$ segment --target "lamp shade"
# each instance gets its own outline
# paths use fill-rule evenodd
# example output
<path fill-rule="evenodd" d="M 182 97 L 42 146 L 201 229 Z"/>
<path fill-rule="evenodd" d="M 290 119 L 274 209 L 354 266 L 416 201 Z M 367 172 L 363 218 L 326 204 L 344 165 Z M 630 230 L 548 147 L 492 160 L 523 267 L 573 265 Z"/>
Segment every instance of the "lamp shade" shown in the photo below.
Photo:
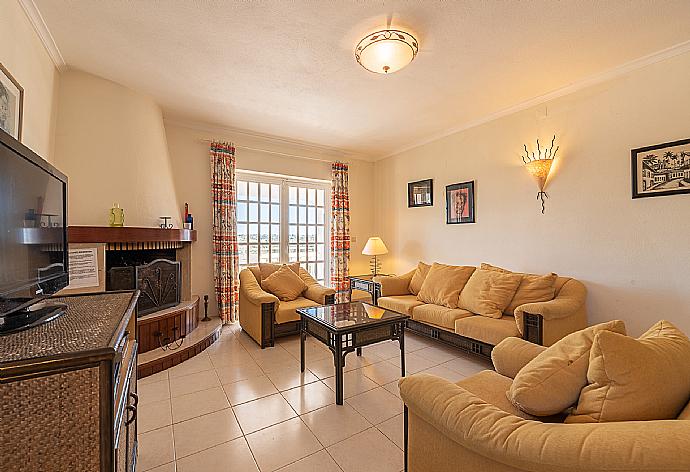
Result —
<path fill-rule="evenodd" d="M 370 237 L 367 242 L 361 254 L 375 256 L 386 254 L 388 253 L 388 249 L 380 237 Z"/>
<path fill-rule="evenodd" d="M 527 163 L 525 166 L 528 171 L 535 179 L 540 190 L 543 191 L 550 172 L 553 161 L 553 159 L 536 159 L 538 160 L 533 160 Z"/>

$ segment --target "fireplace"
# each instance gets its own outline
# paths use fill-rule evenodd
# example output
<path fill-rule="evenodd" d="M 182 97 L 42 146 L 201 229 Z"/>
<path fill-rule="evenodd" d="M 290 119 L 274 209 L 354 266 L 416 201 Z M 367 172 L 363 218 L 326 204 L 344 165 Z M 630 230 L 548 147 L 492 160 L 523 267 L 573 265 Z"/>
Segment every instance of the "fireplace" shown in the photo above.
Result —
<path fill-rule="evenodd" d="M 137 305 L 137 315 L 141 316 L 170 307 L 178 305 L 181 299 L 181 263 L 175 260 L 177 252 L 173 249 L 144 249 L 140 250 L 120 250 L 108 251 L 106 255 L 106 291 L 139 289 L 141 293 Z"/>

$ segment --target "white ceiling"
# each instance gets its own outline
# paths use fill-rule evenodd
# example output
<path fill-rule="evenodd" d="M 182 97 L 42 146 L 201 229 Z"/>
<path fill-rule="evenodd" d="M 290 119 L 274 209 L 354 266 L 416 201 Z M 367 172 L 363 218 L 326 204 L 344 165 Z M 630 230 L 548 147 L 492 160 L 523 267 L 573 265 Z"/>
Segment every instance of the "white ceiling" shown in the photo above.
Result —
<path fill-rule="evenodd" d="M 381 158 L 530 99 L 690 39 L 690 0 L 469 0 L 465 1 L 311 0 L 257 0 L 253 1 L 189 0 L 34 0 L 68 65 L 112 80 L 155 97 L 167 116 L 237 128 L 357 152 L 371 159 Z M 393 26 L 410 30 L 420 40 L 420 55 L 406 69 L 386 77 L 368 72 L 355 62 L 352 51 L 364 34 L 386 26 L 389 17 Z"/>

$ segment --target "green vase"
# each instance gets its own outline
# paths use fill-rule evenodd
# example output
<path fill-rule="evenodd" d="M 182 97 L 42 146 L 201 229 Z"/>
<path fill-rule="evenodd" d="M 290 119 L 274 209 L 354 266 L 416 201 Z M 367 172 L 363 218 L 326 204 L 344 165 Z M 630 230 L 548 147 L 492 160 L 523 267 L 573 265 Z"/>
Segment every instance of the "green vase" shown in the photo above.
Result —
<path fill-rule="evenodd" d="M 124 209 L 120 208 L 119 204 L 115 203 L 110 211 L 109 222 L 110 227 L 124 227 Z"/>

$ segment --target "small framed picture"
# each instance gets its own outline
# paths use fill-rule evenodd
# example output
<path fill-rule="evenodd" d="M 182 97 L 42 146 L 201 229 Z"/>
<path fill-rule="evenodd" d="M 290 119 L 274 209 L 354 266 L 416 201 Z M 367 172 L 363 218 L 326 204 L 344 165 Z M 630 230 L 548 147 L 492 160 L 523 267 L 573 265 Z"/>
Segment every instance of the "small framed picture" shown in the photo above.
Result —
<path fill-rule="evenodd" d="M 690 193 L 690 139 L 676 141 L 631 150 L 632 180 L 632 199 L 639 198 Z"/>
<path fill-rule="evenodd" d="M 408 183 L 408 208 L 416 207 L 433 206 L 433 179 L 422 180 Z"/>
<path fill-rule="evenodd" d="M 4 66 L 0 62 L 0 129 L 6 132 L 19 141 L 21 141 L 22 130 L 23 104 L 24 90 Z"/>
<path fill-rule="evenodd" d="M 475 208 L 474 181 L 467 182 L 459 183 L 446 186 L 446 224 L 475 223 Z"/>

